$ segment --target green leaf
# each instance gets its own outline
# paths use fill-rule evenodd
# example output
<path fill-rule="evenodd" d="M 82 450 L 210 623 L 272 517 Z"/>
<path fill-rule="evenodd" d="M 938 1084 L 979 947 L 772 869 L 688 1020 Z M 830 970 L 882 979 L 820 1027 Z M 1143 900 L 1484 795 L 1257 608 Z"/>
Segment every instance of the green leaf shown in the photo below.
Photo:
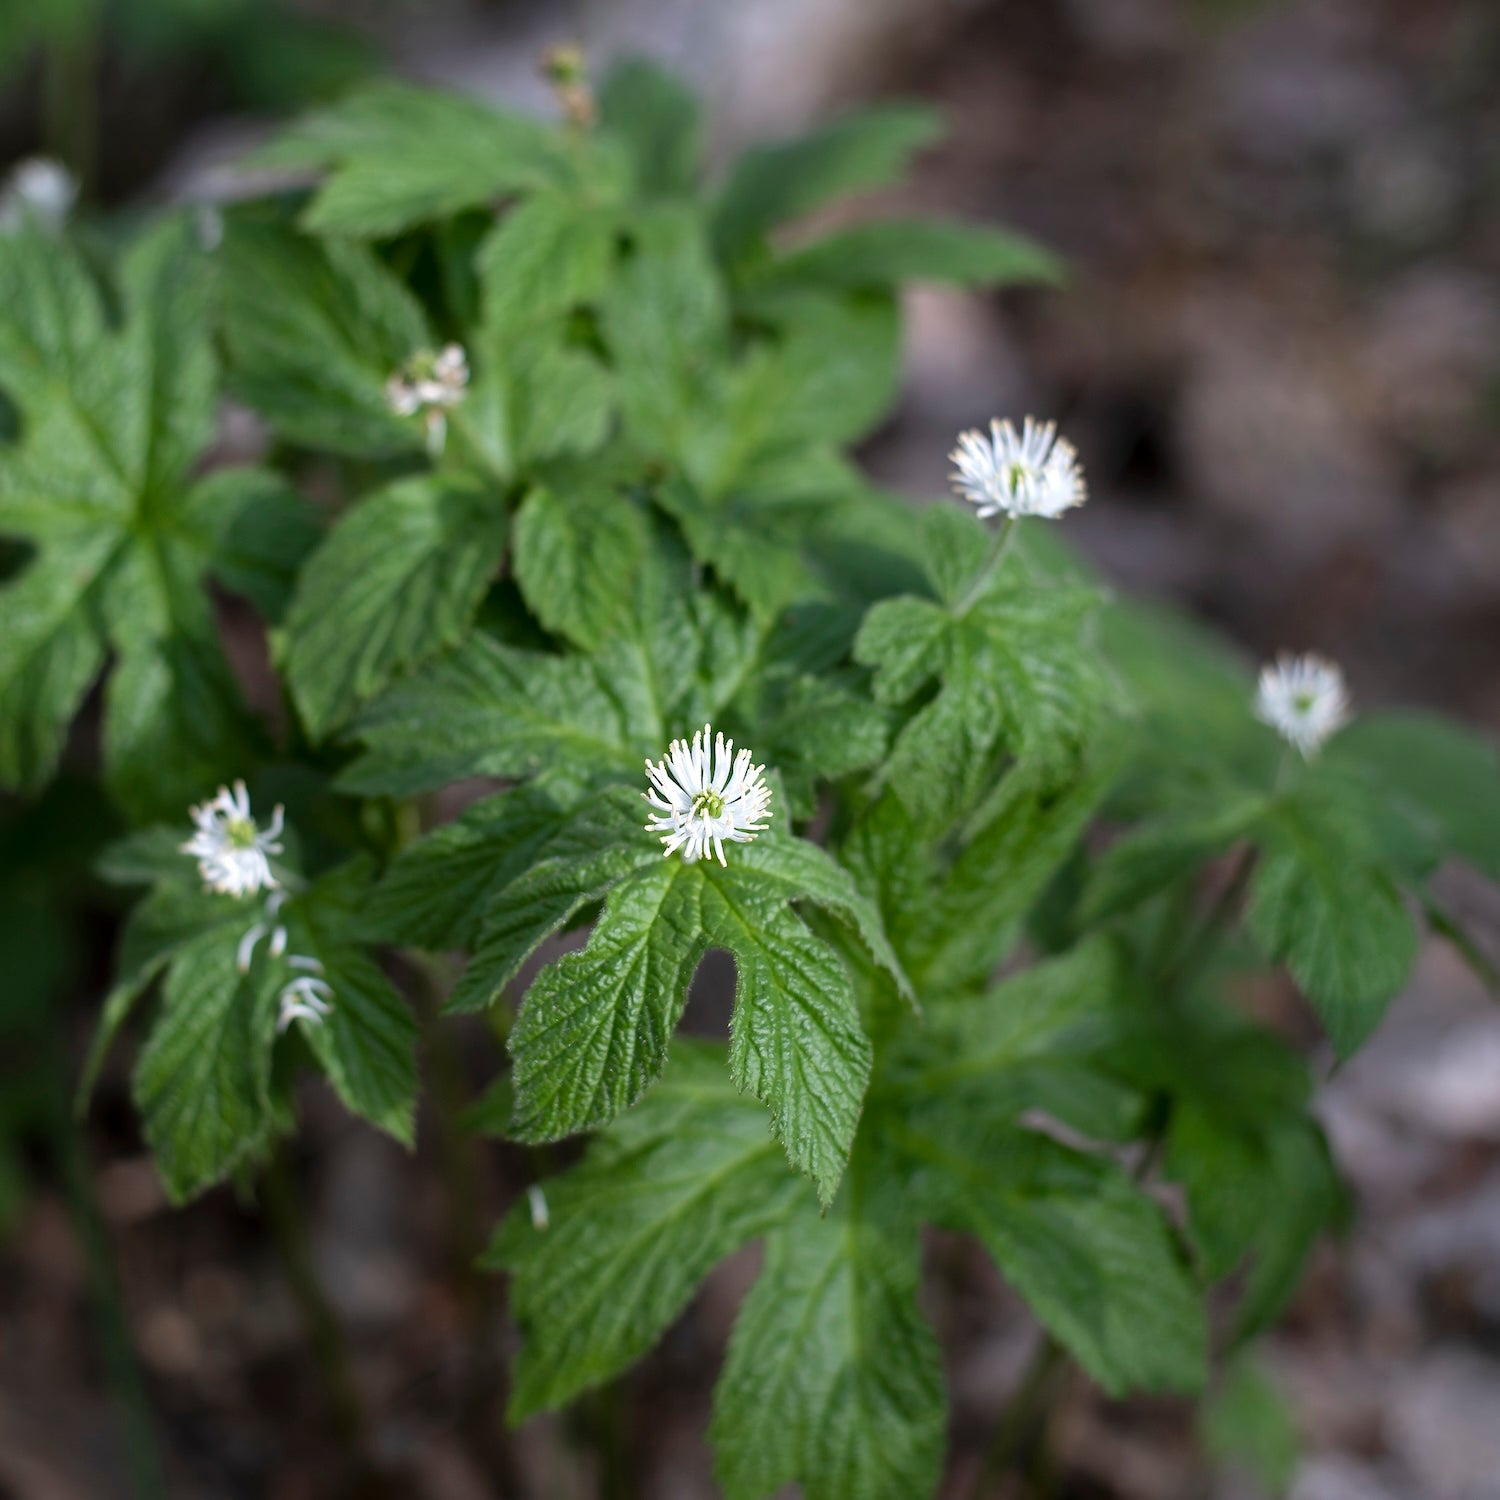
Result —
<path fill-rule="evenodd" d="M 589 793 L 566 815 L 556 817 L 545 839 L 530 846 L 530 857 L 507 879 L 502 872 L 513 860 L 495 870 L 471 960 L 443 1007 L 450 1013 L 478 1010 L 493 1004 L 546 937 L 565 926 L 583 905 L 604 895 L 611 885 L 635 871 L 658 868 L 661 856 L 642 831 L 640 794 L 631 788 L 615 787 Z"/>
<path fill-rule="evenodd" d="M 169 1197 L 178 1204 L 220 1180 L 266 1144 L 274 1120 L 269 1088 L 270 1057 L 276 1019 L 275 990 L 263 968 L 241 977 L 235 966 L 235 939 L 213 931 L 181 950 L 173 963 L 164 990 L 162 1010 L 137 1066 L 134 1091 L 146 1135 Z"/>
<path fill-rule="evenodd" d="M 752 148 L 738 160 L 720 194 L 714 213 L 714 241 L 717 253 L 729 263 L 741 259 L 767 231 L 781 223 L 802 216 L 835 197 L 886 185 L 900 176 L 918 151 L 934 142 L 942 132 L 939 118 L 928 109 L 907 105 L 891 105 L 847 117 L 805 137 L 782 144 Z"/>
<path fill-rule="evenodd" d="M 635 195 L 640 198 L 686 194 L 693 190 L 701 151 L 701 121 L 697 100 L 681 82 L 645 57 L 628 57 L 615 61 L 602 83 L 598 98 L 600 128 L 623 142 L 629 159 Z"/>
<path fill-rule="evenodd" d="M 199 580 L 210 562 L 211 537 L 191 503 L 189 472 L 212 433 L 216 389 L 207 268 L 182 223 L 171 219 L 133 243 L 113 269 L 121 315 L 116 325 L 105 321 L 101 291 L 67 245 L 23 231 L 0 241 L 0 381 L 21 414 L 21 438 L 0 449 L 0 533 L 26 539 L 34 553 L 0 596 L 0 626 L 8 643 L 0 669 L 0 778 L 33 787 L 51 772 L 71 717 L 111 647 L 122 658 L 121 683 L 111 690 L 105 749 L 113 784 L 135 813 L 149 817 L 245 758 L 245 736 L 232 683 L 212 634 Z"/>
<path fill-rule="evenodd" d="M 1188 780 L 1236 780 L 1244 787 L 1259 791 L 1272 783 L 1280 752 L 1277 741 L 1252 716 L 1255 681 L 1246 664 L 1219 640 L 1193 621 L 1144 604 L 1115 600 L 1100 610 L 1099 637 L 1103 654 L 1121 678 L 1136 713 L 1137 732 L 1141 742 L 1138 772 L 1156 799 L 1177 799 Z"/>
<path fill-rule="evenodd" d="M 605 1123 L 643 1096 L 665 1066 L 670 1040 L 686 1002 L 688 985 L 703 951 L 696 873 L 677 860 L 657 860 L 613 885 L 586 948 L 549 964 L 532 984 L 510 1039 L 516 1091 L 515 1137 L 530 1141 L 552 1140 Z"/>
<path fill-rule="evenodd" d="M 1054 255 L 1026 237 L 1004 231 L 957 222 L 928 219 L 875 221 L 826 235 L 771 262 L 758 279 L 842 289 L 894 286 L 905 282 L 946 282 L 964 285 L 1007 285 L 1021 283 L 1061 283 L 1063 265 Z"/>
<path fill-rule="evenodd" d="M 205 891 L 191 875 L 191 859 L 180 851 L 180 830 L 149 830 L 162 836 L 145 844 L 139 834 L 127 849 L 116 845 L 104 878 L 126 877 L 132 881 L 159 882 L 133 909 L 126 924 L 115 964 L 115 981 L 105 999 L 76 1090 L 76 1107 L 83 1112 L 107 1053 L 145 991 L 180 950 L 227 928 L 239 928 L 244 921 L 244 910 L 236 899 Z"/>
<path fill-rule="evenodd" d="M 1110 789 L 1118 769 L 1118 758 L 1101 744 L 1093 760 L 1068 774 L 1024 763 L 1011 771 L 1000 783 L 987 808 L 984 821 L 959 853 L 938 897 L 932 902 L 919 942 L 920 957 L 914 959 L 918 983 L 943 989 L 959 987 L 985 979 L 1011 950 L 1023 920 L 1076 845 Z"/>
<path fill-rule="evenodd" d="M 1285 803 L 1267 829 L 1265 855 L 1251 887 L 1250 927 L 1274 961 L 1285 962 L 1317 1011 L 1340 1055 L 1348 1056 L 1366 1039 L 1408 977 L 1417 952 L 1417 931 L 1392 880 L 1372 859 L 1361 835 L 1309 802 Z"/>
<path fill-rule="evenodd" d="M 280 624 L 290 603 L 299 570 L 324 535 L 315 510 L 280 474 L 258 468 L 235 468 L 214 473 L 195 486 L 184 503 L 187 513 L 209 538 L 212 574 L 227 589 L 250 600 L 268 623 Z"/>
<path fill-rule="evenodd" d="M 1493 879 L 1500 879 L 1500 760 L 1492 743 L 1435 718 L 1416 714 L 1378 714 L 1360 718 L 1329 745 L 1325 753 L 1329 766 L 1352 771 L 1370 786 L 1372 813 L 1394 808 L 1435 831 L 1445 851 L 1464 859 Z"/>
<path fill-rule="evenodd" d="M 619 224 L 619 212 L 567 193 L 556 191 L 536 194 L 511 210 L 486 239 L 478 252 L 477 267 L 483 291 L 486 324 L 510 332 L 558 317 L 579 305 L 597 301 L 605 289 L 612 267 Z"/>
<path fill-rule="evenodd" d="M 1242 1344 L 1268 1327 L 1281 1312 L 1299 1284 L 1302 1270 L 1316 1240 L 1345 1213 L 1345 1198 L 1321 1131 L 1311 1121 L 1294 1122 L 1270 1136 L 1270 1171 L 1275 1185 L 1275 1211 L 1264 1218 L 1254 1248 L 1255 1259 L 1236 1313 L 1234 1339 Z"/>
<path fill-rule="evenodd" d="M 773 1130 L 794 1166 L 813 1177 L 824 1205 L 831 1201 L 848 1158 L 871 1066 L 872 1050 L 863 1032 L 848 971 L 837 954 L 785 908 L 782 888 L 739 862 L 727 869 L 704 870 L 700 900 L 702 925 L 709 944 L 729 949 L 736 961 L 736 1001 L 731 1027 L 730 1066 L 736 1085 L 753 1093 L 771 1109 Z"/>
<path fill-rule="evenodd" d="M 385 941 L 427 949 L 472 948 L 479 940 L 486 908 L 492 893 L 529 869 L 538 849 L 559 830 L 568 815 L 567 801 L 547 786 L 532 784 L 476 802 L 453 821 L 439 827 L 399 852 L 366 906 L 362 924 L 366 932 Z"/>
<path fill-rule="evenodd" d="M 646 519 L 635 505 L 609 488 L 596 484 L 566 483 L 533 491 L 518 512 L 515 524 L 513 566 L 516 580 L 531 610 L 544 625 L 586 651 L 597 647 L 630 605 L 648 541 Z"/>
<path fill-rule="evenodd" d="M 104 665 L 106 645 L 87 609 L 89 589 L 112 550 L 114 538 L 105 532 L 80 548 L 54 546 L 0 593 L 0 633 L 7 645 L 0 662 L 0 784 L 21 791 L 33 791 L 46 781 L 57 762 L 69 726 L 87 690 Z"/>
<path fill-rule="evenodd" d="M 405 287 L 362 245 L 340 241 L 316 242 L 277 224 L 249 218 L 232 220 L 220 252 L 224 281 L 224 329 L 232 387 L 287 439 L 314 449 L 371 458 L 419 452 L 423 444 L 421 423 L 393 415 L 386 394 L 387 379 L 416 353 L 433 344 L 422 311 Z"/>
<path fill-rule="evenodd" d="M 330 169 L 327 179 L 303 215 L 304 226 L 319 233 L 379 238 L 489 202 L 502 195 L 568 181 L 574 173 L 562 134 L 524 116 L 503 113 L 458 94 L 383 80 L 303 119 L 258 156 L 268 166 Z"/>
<path fill-rule="evenodd" d="M 323 738 L 399 672 L 462 638 L 498 566 L 507 526 L 499 496 L 473 483 L 433 476 L 397 481 L 348 512 L 307 562 L 288 613 L 285 661 L 291 688 L 311 735 Z"/>
<path fill-rule="evenodd" d="M 1092 589 L 1022 579 L 1019 558 L 974 592 L 970 582 L 983 566 L 983 554 L 953 553 L 953 536 L 978 544 L 967 528 L 948 522 L 928 524 L 928 571 L 947 606 L 907 596 L 881 601 L 869 610 L 853 646 L 856 660 L 875 669 L 876 700 L 892 706 L 911 701 L 934 681 L 938 689 L 914 713 L 896 739 L 884 776 L 924 828 L 942 827 L 973 807 L 1002 747 L 1035 764 L 1066 764 L 1091 737 L 1112 690 L 1088 634 L 1098 597 Z"/>
<path fill-rule="evenodd" d="M 1210 1455 L 1221 1465 L 1232 1465 L 1254 1475 L 1272 1496 L 1284 1495 L 1293 1481 L 1302 1452 L 1295 1410 L 1267 1373 L 1245 1357 L 1234 1364 L 1206 1407 L 1202 1418 L 1203 1439 Z"/>
<path fill-rule="evenodd" d="M 638 216 L 631 229 L 635 252 L 613 279 L 601 308 L 601 331 L 615 368 L 625 421 L 634 438 L 649 452 L 671 457 L 689 452 L 700 432 L 717 373 L 715 366 L 727 354 L 728 328 L 724 289 L 709 252 L 703 220 L 693 208 L 672 206 Z"/>
<path fill-rule="evenodd" d="M 797 553 L 795 539 L 805 523 L 807 506 L 797 498 L 788 503 L 764 504 L 749 496 L 715 500 L 689 485 L 669 482 L 657 492 L 658 503 L 677 521 L 695 557 L 706 564 L 743 600 L 759 621 L 769 625 L 793 599 L 814 590 L 813 577 Z"/>
<path fill-rule="evenodd" d="M 329 1015 L 321 1025 L 307 1027 L 303 1035 L 343 1104 L 407 1146 L 413 1145 L 418 1081 L 415 1054 L 417 1035 L 416 1023 L 401 996 L 371 958 L 353 947 L 323 948 L 324 978 L 334 990 Z"/>
<path fill-rule="evenodd" d="M 876 962 L 884 969 L 902 995 L 915 1006 L 916 998 L 913 989 L 887 938 L 879 908 L 861 893 L 852 875 L 821 847 L 805 839 L 769 832 L 736 850 L 735 869 L 753 873 L 755 886 L 769 894 L 774 893 L 789 901 L 806 899 L 844 920 L 860 937 Z"/>
<path fill-rule="evenodd" d="M 712 1430 L 716 1473 L 729 1500 L 760 1500 L 796 1480 L 807 1500 L 909 1500 L 934 1493 L 941 1471 L 946 1422 L 940 1358 L 936 1340 L 918 1305 L 920 1261 L 914 1228 L 868 1211 L 862 1198 L 821 1217 L 807 1211 L 768 1236 L 764 1269 L 739 1313 L 715 1396 Z"/>
<path fill-rule="evenodd" d="M 730 1085 L 720 1047 L 679 1042 L 665 1076 L 641 1106 L 616 1122 L 592 1144 L 582 1164 L 545 1185 L 548 1225 L 538 1229 L 523 1203 L 507 1218 L 486 1259 L 489 1265 L 512 1271 L 510 1305 L 527 1338 L 517 1363 L 510 1408 L 513 1420 L 561 1403 L 613 1375 L 647 1351 L 685 1304 L 700 1279 L 716 1262 L 782 1219 L 805 1190 L 766 1133 L 763 1113 Z"/>
<path fill-rule="evenodd" d="M 886 748 L 888 731 L 885 715 L 868 699 L 833 678 L 809 674 L 783 675 L 767 670 L 743 712 L 746 721 L 754 724 L 756 753 L 780 772 L 796 817 L 810 817 L 816 811 L 817 787 L 877 764 Z"/>
<path fill-rule="evenodd" d="M 528 777 L 562 764 L 577 770 L 637 775 L 641 756 L 623 748 L 627 735 L 620 709 L 588 660 L 517 650 L 477 631 L 460 647 L 394 684 L 364 710 L 354 726 L 367 751 L 340 779 L 343 787 L 359 793 L 404 796 L 470 776 Z"/>
<path fill-rule="evenodd" d="M 1093 938 L 1060 957 L 1039 963 L 977 995 L 929 1006 L 925 1036 L 912 1044 L 896 1077 L 917 1099 L 971 1094 L 983 1100 L 986 1108 L 1018 1118 L 1029 1109 L 1041 1110 L 1091 1137 L 1124 1138 L 1140 1123 L 1142 1094 L 1106 1076 L 1118 1034 L 1118 1011 L 1140 998 L 1131 991 L 1119 954 L 1109 942 Z"/>
<path fill-rule="evenodd" d="M 476 353 L 478 373 L 454 421 L 456 444 L 471 444 L 493 474 L 511 478 L 531 472 L 541 461 L 561 455 L 590 452 L 604 441 L 613 415 L 616 389 L 609 373 L 592 354 L 564 345 L 554 329 L 530 329 L 514 333 L 488 326 L 481 330 Z"/>
<path fill-rule="evenodd" d="M 1253 829 L 1268 808 L 1268 797 L 1236 794 L 1218 805 L 1186 808 L 1163 820 L 1132 831 L 1113 844 L 1092 871 L 1079 917 L 1091 925 L 1126 912 L 1224 852 Z"/>
<path fill-rule="evenodd" d="M 489 1003 L 539 943 L 588 901 L 604 897 L 604 907 L 586 946 L 549 964 L 532 984 L 511 1037 L 516 1093 L 515 1132 L 520 1139 L 550 1140 L 603 1124 L 641 1097 L 661 1071 L 698 962 L 709 947 L 725 947 L 735 958 L 738 980 L 730 1050 L 732 1077 L 771 1109 L 773 1130 L 793 1164 L 815 1178 L 825 1201 L 831 1198 L 849 1152 L 871 1063 L 848 972 L 837 952 L 788 909 L 788 900 L 809 899 L 851 924 L 901 987 L 906 980 L 881 930 L 879 916 L 832 860 L 795 840 L 766 836 L 740 849 L 728 868 L 660 858 L 639 825 L 639 806 L 629 788 L 591 804 L 538 853 L 532 868 L 493 896 L 474 960 L 449 1004 L 466 1009 Z"/>
<path fill-rule="evenodd" d="M 989 1122 L 936 1101 L 918 1116 L 905 1144 L 933 1175 L 925 1183 L 939 1223 L 975 1233 L 1039 1318 L 1107 1392 L 1118 1395 L 1132 1389 L 1196 1391 L 1205 1378 L 1207 1333 L 1202 1301 L 1174 1245 L 1164 1214 L 1114 1163 L 1091 1158 L 1002 1121 Z"/>
<path fill-rule="evenodd" d="M 183 806 L 214 784 L 226 768 L 242 761 L 256 737 L 240 706 L 237 686 L 218 644 L 211 619 L 195 592 L 177 607 L 181 627 L 165 637 L 133 636 L 123 625 L 116 630 L 120 653 L 106 692 L 103 746 L 110 788 L 126 807 L 161 810 Z"/>

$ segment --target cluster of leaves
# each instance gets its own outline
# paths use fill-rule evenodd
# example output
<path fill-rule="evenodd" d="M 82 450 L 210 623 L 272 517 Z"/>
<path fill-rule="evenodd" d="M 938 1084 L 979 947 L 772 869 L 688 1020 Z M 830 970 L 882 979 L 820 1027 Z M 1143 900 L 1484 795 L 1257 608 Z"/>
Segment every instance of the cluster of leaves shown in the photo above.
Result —
<path fill-rule="evenodd" d="M 602 84 L 597 130 L 555 129 L 448 95 L 384 84 L 304 120 L 261 156 L 316 187 L 233 211 L 213 252 L 168 223 L 104 267 L 29 233 L 0 243 L 0 377 L 17 419 L 0 459 L 0 528 L 24 544 L 0 601 L 0 775 L 33 788 L 50 776 L 77 708 L 108 661 L 101 754 L 108 785 L 142 829 L 110 857 L 112 876 L 153 886 L 130 920 L 100 1047 L 161 981 L 135 1090 L 166 1183 L 181 1198 L 252 1164 L 292 1119 L 290 1082 L 311 1061 L 352 1109 L 408 1140 L 416 1088 L 413 1020 L 374 954 L 377 945 L 469 956 L 446 1011 L 520 1010 L 509 1037 L 505 1132 L 534 1143 L 597 1131 L 580 1162 L 547 1185 L 548 1223 L 517 1211 L 492 1245 L 526 1338 L 515 1379 L 515 1416 L 562 1403 L 643 1355 L 722 1256 L 763 1238 L 766 1264 L 740 1314 L 716 1397 L 713 1436 L 725 1492 L 749 1500 L 796 1479 L 813 1500 L 931 1493 L 946 1432 L 938 1346 L 918 1306 L 923 1224 L 974 1234 L 1058 1341 L 1108 1390 L 1199 1388 L 1214 1348 L 1238 1344 L 1276 1315 L 1340 1200 L 1298 1053 L 1234 1006 L 1232 977 L 1284 963 L 1345 1054 L 1367 1036 L 1413 961 L 1429 877 L 1450 856 L 1500 878 L 1500 774 L 1487 746 L 1427 719 L 1370 715 L 1303 768 L 1251 716 L 1245 670 L 1181 623 L 1113 600 L 1047 537 L 1024 532 L 1008 554 L 956 506 L 917 512 L 872 490 L 843 455 L 890 407 L 899 367 L 898 285 L 913 278 L 979 285 L 1056 277 L 1048 256 L 1014 236 L 936 221 L 873 222 L 814 239 L 783 228 L 837 195 L 890 181 L 935 134 L 925 111 L 887 107 L 743 157 L 719 183 L 701 181 L 696 103 L 660 71 L 629 62 Z M 710 719 L 772 768 L 775 826 L 720 865 L 665 860 L 643 828 L 641 761 Z M 284 796 L 303 845 L 286 857 L 285 951 L 243 943 L 257 905 L 203 892 L 163 817 L 252 766 L 259 793 Z M 259 610 L 287 696 L 280 740 L 245 710 L 219 645 L 206 581 Z M 434 456 L 423 420 L 392 413 L 385 383 L 415 352 L 460 342 L 474 374 Z M 256 409 L 277 439 L 268 467 L 197 474 L 221 390 Z M 738 976 L 728 1042 L 673 1039 L 706 952 L 729 953 Z M 290 953 L 317 960 L 336 996 L 326 1025 L 275 1030 Z M 481 777 L 498 786 L 451 821 L 402 842 L 430 794 Z M 1157 1149 L 1188 1210 L 1174 1222 L 1130 1162 Z M 327 527 L 287 478 L 316 470 L 341 507 Z M 1207 1292 L 1235 1277 L 1233 1323 L 1209 1330 Z M 559 957 L 549 939 L 588 929 Z"/>

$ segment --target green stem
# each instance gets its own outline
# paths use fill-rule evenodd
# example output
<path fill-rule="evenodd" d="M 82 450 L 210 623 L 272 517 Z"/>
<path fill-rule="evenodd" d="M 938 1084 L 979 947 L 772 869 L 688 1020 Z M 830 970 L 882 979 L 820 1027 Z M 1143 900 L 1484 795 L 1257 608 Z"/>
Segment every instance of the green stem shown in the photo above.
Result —
<path fill-rule="evenodd" d="M 441 1015 L 441 999 L 450 986 L 434 961 L 423 953 L 405 949 L 403 953 L 413 975 L 431 1085 L 429 1098 L 435 1119 L 448 1217 L 448 1249 L 452 1272 L 466 1308 L 469 1345 L 463 1414 L 473 1448 L 501 1495 L 515 1493 L 519 1486 L 518 1469 L 500 1408 L 505 1374 L 495 1357 L 500 1345 L 498 1283 L 476 1264 L 485 1244 L 485 1181 L 476 1138 L 463 1122 L 471 1099 L 460 1056 Z"/>
<path fill-rule="evenodd" d="M 1051 1334 L 1045 1334 L 1032 1356 L 987 1452 L 972 1493 L 973 1500 L 982 1500 L 996 1491 L 1002 1478 L 1019 1468 L 1041 1447 L 1050 1418 L 1050 1396 L 1056 1377 L 1065 1365 L 1068 1356 Z"/>
<path fill-rule="evenodd" d="M 1239 908 L 1256 862 L 1258 851 L 1254 845 L 1245 843 L 1237 854 L 1232 872 L 1224 887 L 1195 930 L 1190 934 L 1173 961 L 1168 964 L 1162 975 L 1163 991 L 1178 988 L 1195 978 Z"/>
<path fill-rule="evenodd" d="M 288 1284 L 303 1318 L 316 1365 L 320 1373 L 335 1432 L 353 1465 L 367 1469 L 364 1419 L 346 1339 L 316 1270 L 293 1176 L 282 1152 L 274 1149 L 261 1180 L 261 1202 L 279 1252 Z"/>
<path fill-rule="evenodd" d="M 92 189 L 96 167 L 97 123 L 98 19 L 87 14 L 78 23 L 76 33 L 56 40 L 48 49 L 44 61 L 43 94 L 43 129 L 47 152 L 72 170 L 82 194 Z"/>
<path fill-rule="evenodd" d="M 106 1381 L 123 1427 L 129 1492 L 141 1500 L 153 1500 L 166 1494 L 152 1413 L 142 1373 L 136 1355 L 106 1232 L 95 1199 L 84 1141 L 67 1103 L 68 1092 L 58 1039 L 53 1037 L 56 1110 L 51 1131 L 74 1227 L 84 1255 Z"/>
<path fill-rule="evenodd" d="M 964 596 L 955 607 L 954 613 L 957 618 L 963 618 L 987 591 L 1003 564 L 1018 529 L 1018 518 L 1008 514 L 996 531 L 987 557 Z"/>

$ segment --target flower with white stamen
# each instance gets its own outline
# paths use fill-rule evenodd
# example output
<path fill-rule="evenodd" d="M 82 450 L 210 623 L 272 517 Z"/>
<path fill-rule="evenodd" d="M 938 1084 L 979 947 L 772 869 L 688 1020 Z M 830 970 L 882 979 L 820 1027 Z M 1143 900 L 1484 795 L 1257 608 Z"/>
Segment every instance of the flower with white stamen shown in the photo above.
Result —
<path fill-rule="evenodd" d="M 244 781 L 236 781 L 232 789 L 221 787 L 214 798 L 189 810 L 196 830 L 191 839 L 180 846 L 182 852 L 197 857 L 200 876 L 210 891 L 241 897 L 278 885 L 267 858 L 283 852 L 279 839 L 284 823 L 284 808 L 276 805 L 270 825 L 262 831 L 254 821 Z"/>
<path fill-rule="evenodd" d="M 386 387 L 387 402 L 395 415 L 405 418 L 421 414 L 426 425 L 429 449 L 435 455 L 443 450 L 446 434 L 446 410 L 456 406 L 465 398 L 470 375 L 466 353 L 460 345 L 452 342 L 436 353 L 426 349 L 419 351 L 388 379 Z"/>
<path fill-rule="evenodd" d="M 1342 671 L 1337 665 L 1315 654 L 1296 656 L 1284 653 L 1261 670 L 1255 704 L 1255 716 L 1278 732 L 1309 760 L 1350 717 L 1351 706 Z"/>
<path fill-rule="evenodd" d="M 1019 435 L 1010 421 L 991 420 L 988 435 L 978 429 L 963 432 L 949 457 L 956 469 L 951 477 L 955 490 L 975 507 L 980 519 L 1003 513 L 1009 517 L 1034 516 L 1055 519 L 1065 510 L 1083 504 L 1087 497 L 1086 486 L 1073 444 L 1056 435 L 1056 423 L 1039 424 L 1027 416 Z"/>
<path fill-rule="evenodd" d="M 771 789 L 763 780 L 764 765 L 752 765 L 752 753 L 747 747 L 736 754 L 732 743 L 706 725 L 691 740 L 673 740 L 659 765 L 646 760 L 646 770 L 653 790 L 642 795 L 656 811 L 645 826 L 648 832 L 659 834 L 667 857 L 681 848 L 684 860 L 692 863 L 713 853 L 724 866 L 723 842 L 748 842 L 767 827 Z"/>
<path fill-rule="evenodd" d="M 279 993 L 280 1012 L 277 1024 L 277 1032 L 284 1032 L 294 1020 L 301 1020 L 319 1026 L 330 1012 L 334 991 L 325 981 L 311 974 L 304 974 L 290 981 Z"/>

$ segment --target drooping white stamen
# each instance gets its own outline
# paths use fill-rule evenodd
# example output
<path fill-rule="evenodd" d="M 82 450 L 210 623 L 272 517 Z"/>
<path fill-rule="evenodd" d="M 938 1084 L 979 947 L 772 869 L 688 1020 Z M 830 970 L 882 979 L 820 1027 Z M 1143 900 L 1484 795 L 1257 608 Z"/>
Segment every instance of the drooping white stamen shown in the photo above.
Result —
<path fill-rule="evenodd" d="M 1316 755 L 1324 743 L 1351 718 L 1351 705 L 1341 668 L 1317 654 L 1293 655 L 1284 653 L 1261 670 L 1255 702 L 1255 716 L 1274 729 L 1308 759 Z"/>
<path fill-rule="evenodd" d="M 1057 436 L 1055 423 L 1038 424 L 1028 416 L 1019 435 L 1010 421 L 991 420 L 988 435 L 978 429 L 963 432 L 949 457 L 956 469 L 951 477 L 955 490 L 975 507 L 982 519 L 999 514 L 1056 518 L 1069 508 L 1083 504 L 1087 497 L 1086 486 L 1073 444 Z"/>
<path fill-rule="evenodd" d="M 771 789 L 763 780 L 764 765 L 752 765 L 752 753 L 747 747 L 736 754 L 732 743 L 706 725 L 691 740 L 673 740 L 659 765 L 646 760 L 646 770 L 653 790 L 642 795 L 657 812 L 647 821 L 646 830 L 660 835 L 667 856 L 681 848 L 684 860 L 690 863 L 713 853 L 724 866 L 723 842 L 749 842 L 767 826 Z"/>
<path fill-rule="evenodd" d="M 196 830 L 190 840 L 180 846 L 183 852 L 197 857 L 199 873 L 206 887 L 216 892 L 241 897 L 278 885 L 267 858 L 282 853 L 279 837 L 284 825 L 284 809 L 278 804 L 268 827 L 260 831 L 253 817 L 244 781 L 235 781 L 233 789 L 221 787 L 213 799 L 189 809 Z"/>

